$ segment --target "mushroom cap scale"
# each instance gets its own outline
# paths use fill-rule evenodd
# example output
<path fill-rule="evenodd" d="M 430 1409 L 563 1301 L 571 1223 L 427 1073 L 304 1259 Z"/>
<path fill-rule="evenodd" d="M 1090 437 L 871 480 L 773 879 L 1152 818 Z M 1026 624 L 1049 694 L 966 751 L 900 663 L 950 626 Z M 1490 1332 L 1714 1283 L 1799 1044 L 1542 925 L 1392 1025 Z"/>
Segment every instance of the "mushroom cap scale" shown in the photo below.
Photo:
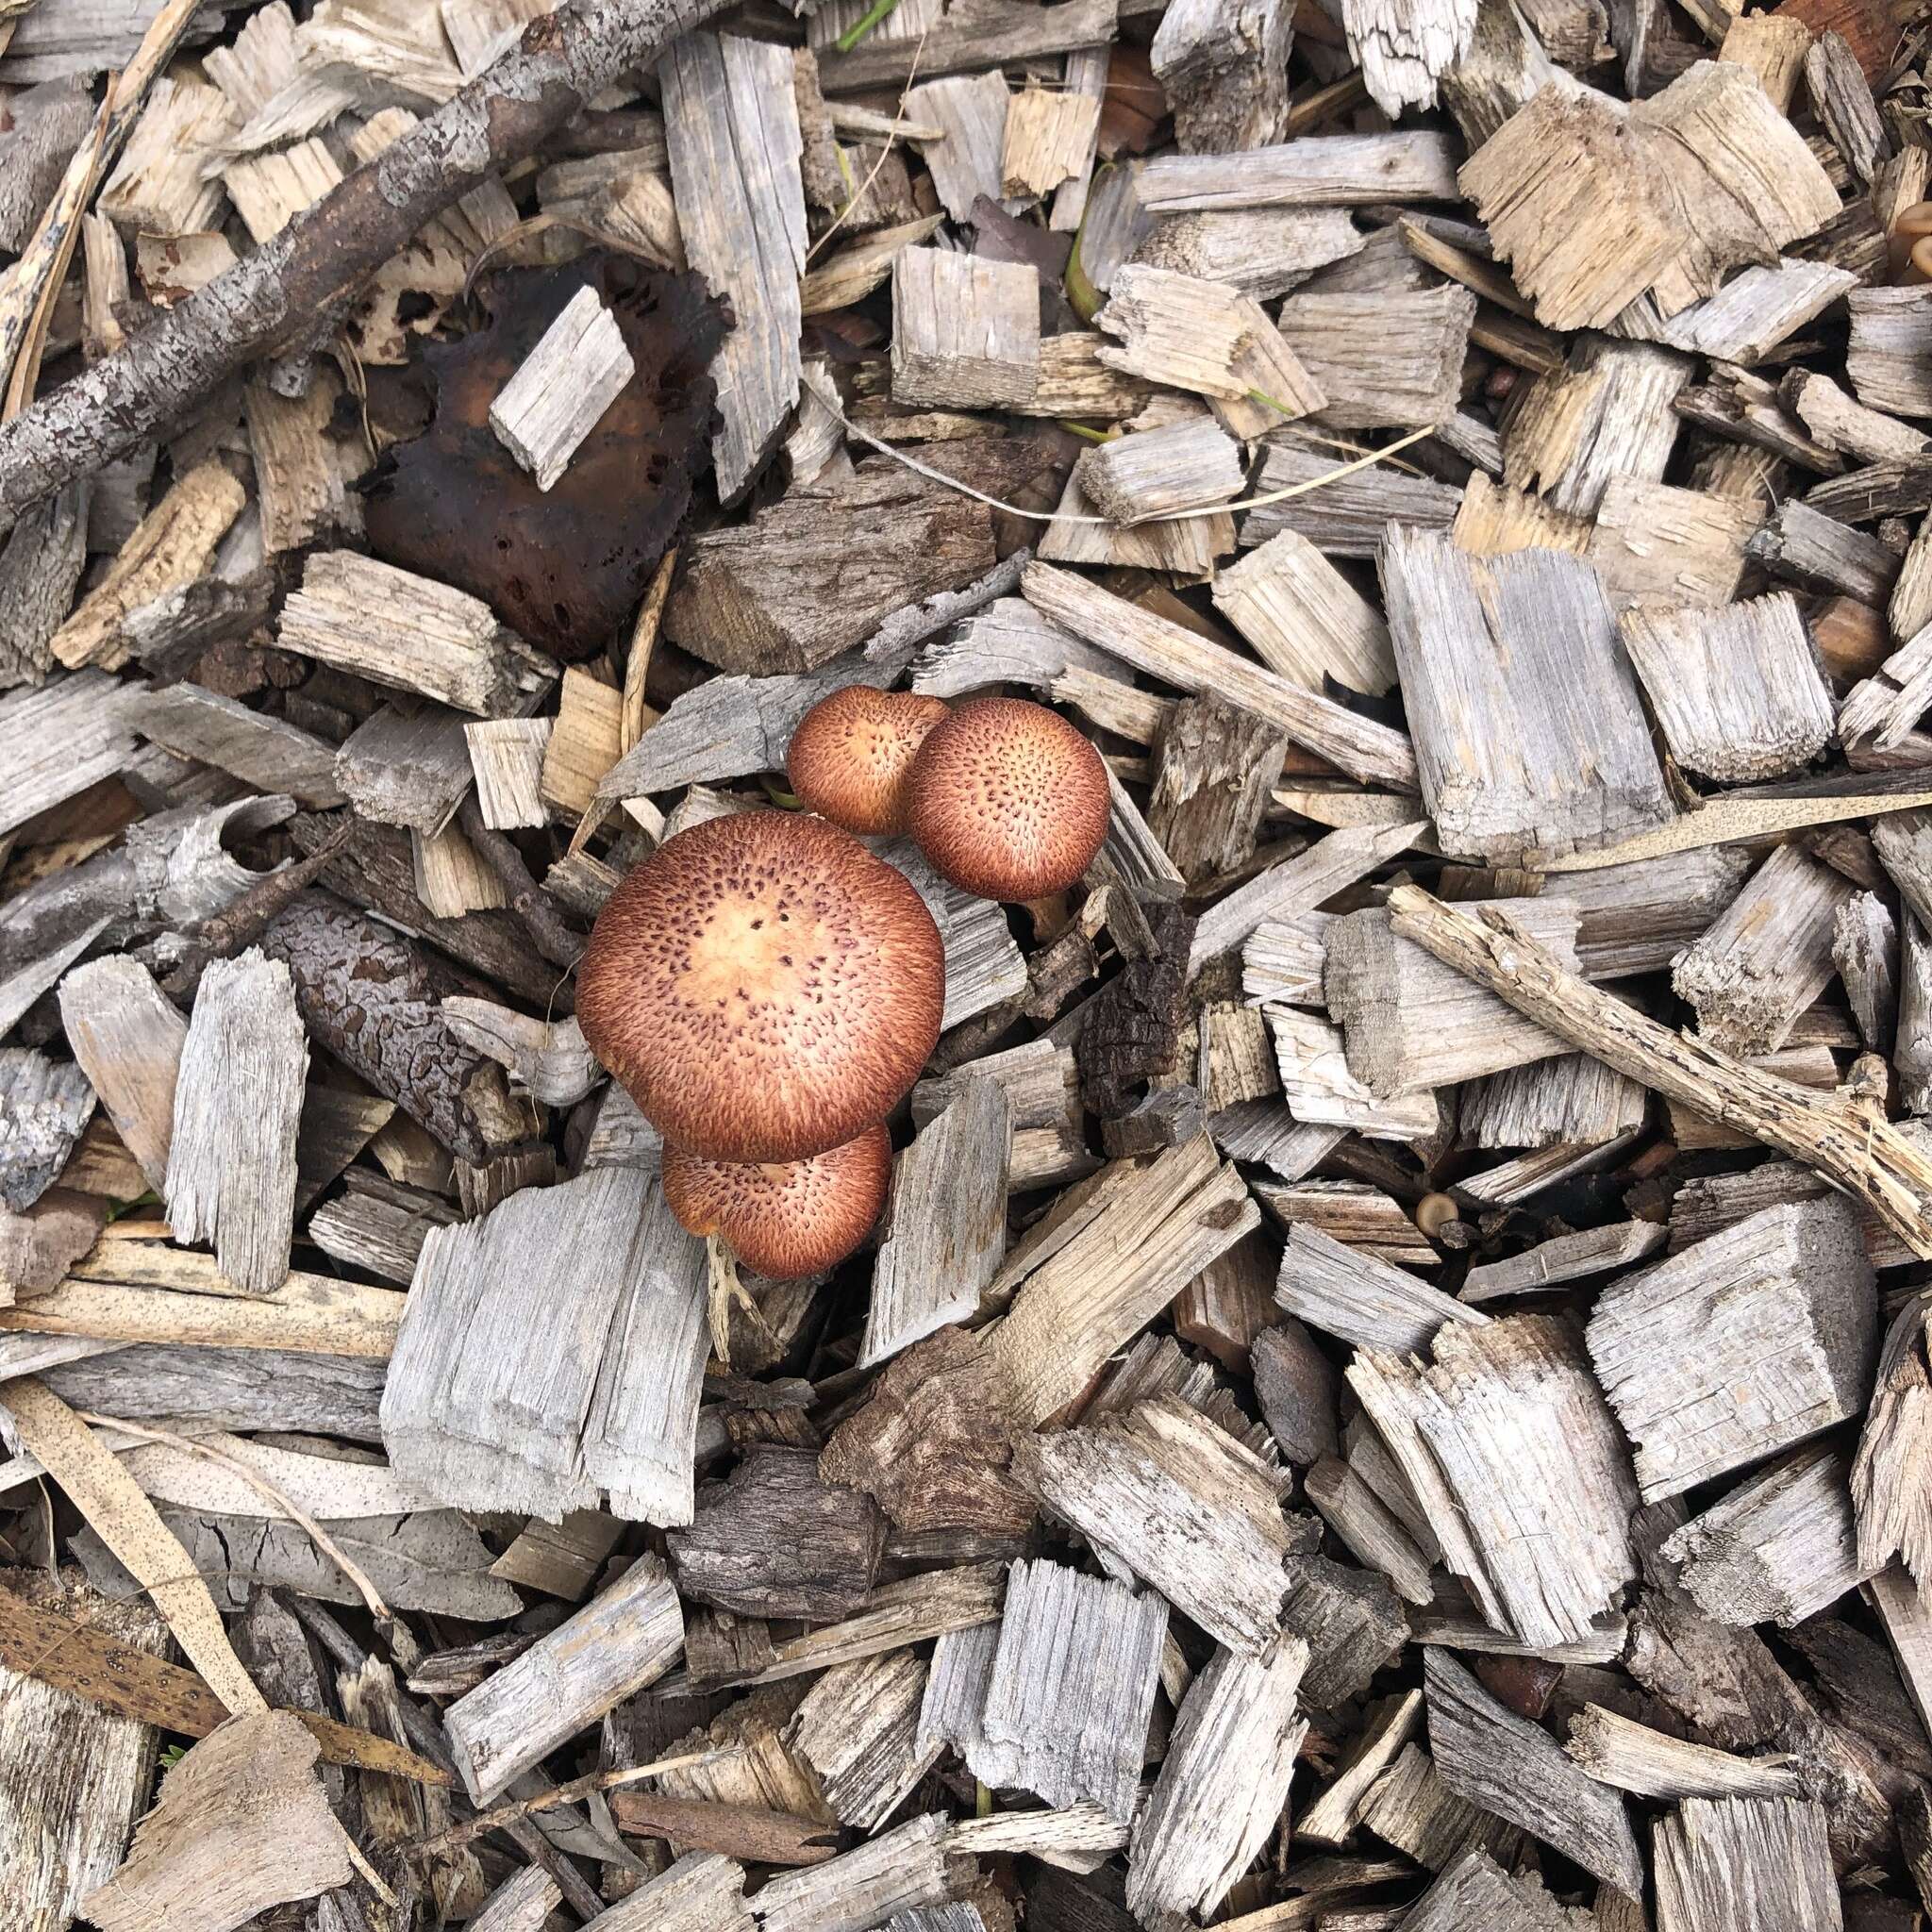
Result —
<path fill-rule="evenodd" d="M 666 1143 L 661 1176 L 667 1203 L 679 1222 L 693 1234 L 720 1236 L 752 1272 L 775 1279 L 791 1279 L 828 1269 L 858 1247 L 884 1209 L 891 1170 L 891 1146 L 887 1129 L 879 1124 L 843 1144 L 807 1159 L 779 1163 L 741 1163 L 708 1160 Z"/>
<path fill-rule="evenodd" d="M 890 835 L 905 831 L 906 784 L 913 759 L 927 734 L 948 715 L 949 708 L 942 699 L 911 693 L 894 693 L 856 683 L 834 691 L 814 705 L 798 723 L 787 753 L 787 773 L 793 791 L 808 808 L 847 830 L 859 835 Z"/>
<path fill-rule="evenodd" d="M 734 1161 L 795 1161 L 838 1146 L 884 1119 L 915 1080 L 937 1041 L 944 996 L 944 946 L 928 909 L 908 879 L 841 829 L 804 814 L 760 810 L 719 817 L 675 836 L 626 875 L 603 908 L 578 972 L 577 1018 L 591 1048 L 668 1141 L 707 1158 Z"/>
<path fill-rule="evenodd" d="M 1024 700 L 990 696 L 961 704 L 927 736 L 914 761 L 908 788 L 909 832 L 941 875 L 962 890 L 1007 902 L 1028 902 L 1070 888 L 1086 873 L 1106 837 L 1112 806 L 1105 763 L 1087 738 L 1056 712 Z"/>

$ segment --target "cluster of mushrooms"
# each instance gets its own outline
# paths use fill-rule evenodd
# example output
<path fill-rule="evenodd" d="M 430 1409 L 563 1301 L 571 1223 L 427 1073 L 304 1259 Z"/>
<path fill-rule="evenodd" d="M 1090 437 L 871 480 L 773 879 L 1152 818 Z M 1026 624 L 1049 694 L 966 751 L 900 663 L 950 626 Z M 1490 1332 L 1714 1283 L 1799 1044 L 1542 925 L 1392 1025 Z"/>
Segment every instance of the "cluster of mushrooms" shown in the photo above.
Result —
<path fill-rule="evenodd" d="M 662 1135 L 664 1197 L 688 1230 L 723 1241 L 753 1273 L 784 1279 L 825 1270 L 857 1248 L 887 1202 L 892 1150 L 886 1120 L 913 1085 L 937 1043 L 944 1003 L 944 945 L 930 912 L 906 875 L 870 852 L 860 838 L 909 834 L 936 871 L 960 890 L 1016 903 L 1047 897 L 1078 882 L 1103 843 L 1110 810 L 1107 770 L 1091 741 L 1054 711 L 1025 701 L 990 696 L 959 704 L 857 685 L 835 691 L 804 716 L 790 745 L 786 771 L 802 810 L 753 809 L 716 818 L 674 836 L 625 876 L 600 915 L 578 972 L 577 1016 L 589 1046 Z"/>

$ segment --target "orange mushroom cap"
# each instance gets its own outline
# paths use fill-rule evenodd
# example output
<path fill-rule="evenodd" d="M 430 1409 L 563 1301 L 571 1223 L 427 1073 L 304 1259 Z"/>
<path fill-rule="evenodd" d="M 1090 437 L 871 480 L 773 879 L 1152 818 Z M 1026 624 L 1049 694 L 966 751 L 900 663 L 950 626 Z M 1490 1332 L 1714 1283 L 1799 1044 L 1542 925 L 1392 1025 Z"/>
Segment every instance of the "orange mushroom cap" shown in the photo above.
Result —
<path fill-rule="evenodd" d="M 913 758 L 928 733 L 949 714 L 949 707 L 941 698 L 879 691 L 861 684 L 843 687 L 816 703 L 801 719 L 787 753 L 787 772 L 793 793 L 810 809 L 856 835 L 888 835 L 905 831 L 905 787 Z"/>
<path fill-rule="evenodd" d="M 769 1278 L 789 1279 L 826 1270 L 854 1251 L 875 1224 L 885 1205 L 891 1169 L 891 1139 L 884 1124 L 876 1124 L 847 1142 L 808 1158 L 786 1162 L 728 1162 L 707 1159 L 666 1143 L 661 1161 L 665 1200 L 680 1223 L 693 1234 L 721 1236 L 746 1267 Z"/>
<path fill-rule="evenodd" d="M 808 815 L 759 810 L 717 818 L 675 836 L 624 878 L 600 915 L 577 974 L 577 1016 L 588 1045 L 669 1141 L 711 1160 L 793 1161 L 838 1147 L 884 1119 L 916 1079 L 937 1040 L 944 1000 L 944 948 L 930 913 L 908 879 L 838 827 Z"/>
<path fill-rule="evenodd" d="M 1091 742 L 1068 722 L 1044 707 L 1020 700 L 989 696 L 959 705 L 928 735 L 914 760 L 908 786 L 908 829 L 940 874 L 962 890 L 1007 902 L 1031 901 L 1072 887 L 1086 873 L 1105 839 L 1111 809 L 1107 767 Z"/>

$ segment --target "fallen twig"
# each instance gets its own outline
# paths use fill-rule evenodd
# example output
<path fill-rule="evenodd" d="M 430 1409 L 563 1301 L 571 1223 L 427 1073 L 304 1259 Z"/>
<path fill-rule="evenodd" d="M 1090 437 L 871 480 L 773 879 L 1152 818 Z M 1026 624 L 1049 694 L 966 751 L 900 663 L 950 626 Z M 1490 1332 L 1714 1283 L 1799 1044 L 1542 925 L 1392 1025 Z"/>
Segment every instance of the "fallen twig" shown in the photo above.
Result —
<path fill-rule="evenodd" d="M 1418 887 L 1404 885 L 1389 896 L 1395 932 L 1468 975 L 1561 1038 L 1648 1088 L 1803 1161 L 1869 1206 L 1920 1257 L 1932 1259 L 1932 1162 L 1884 1119 L 1880 1100 L 1856 1072 L 1849 1087 L 1831 1093 L 1805 1088 L 1658 1024 L 1561 966 L 1543 946 L 1526 938 L 1500 914 L 1481 915 L 1443 904 Z"/>

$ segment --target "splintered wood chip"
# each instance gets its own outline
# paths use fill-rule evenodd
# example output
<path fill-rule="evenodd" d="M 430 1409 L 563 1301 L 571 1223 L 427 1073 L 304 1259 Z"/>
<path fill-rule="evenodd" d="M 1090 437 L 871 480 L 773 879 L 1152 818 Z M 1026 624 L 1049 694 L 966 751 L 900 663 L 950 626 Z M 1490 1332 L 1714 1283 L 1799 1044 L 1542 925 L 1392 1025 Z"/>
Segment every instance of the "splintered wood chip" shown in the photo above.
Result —
<path fill-rule="evenodd" d="M 129 1857 L 110 1880 L 83 1902 L 83 1915 L 106 1932 L 148 1932 L 148 1928 L 178 1925 L 186 1932 L 229 1932 L 270 1906 L 311 1897 L 348 1881 L 352 1869 L 350 1841 L 332 1813 L 314 1770 L 320 1746 L 291 1712 L 262 1712 L 231 1720 L 191 1749 L 163 1778 L 158 1804 L 139 1824 Z"/>
<path fill-rule="evenodd" d="M 725 313 L 696 276 L 654 271 L 614 257 L 589 255 L 556 270 L 505 270 L 478 285 L 490 323 L 461 339 L 423 351 L 437 404 L 426 432 L 391 449 L 369 488 L 367 535 L 373 553 L 395 565 L 473 591 L 521 636 L 566 661 L 589 658 L 631 616 L 652 571 L 688 512 L 694 477 L 706 468 L 716 386 L 707 369 L 725 332 Z M 541 489 L 490 427 L 490 408 L 566 307 L 589 287 L 614 318 L 636 371 L 549 488 Z"/>

